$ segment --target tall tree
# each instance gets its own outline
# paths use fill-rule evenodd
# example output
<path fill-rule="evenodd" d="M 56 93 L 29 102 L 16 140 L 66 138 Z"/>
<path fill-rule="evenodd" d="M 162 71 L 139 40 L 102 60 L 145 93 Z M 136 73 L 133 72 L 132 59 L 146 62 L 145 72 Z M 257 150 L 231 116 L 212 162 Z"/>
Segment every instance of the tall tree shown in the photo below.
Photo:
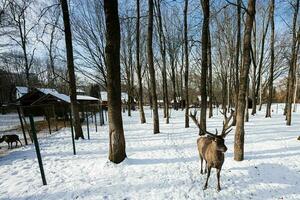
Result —
<path fill-rule="evenodd" d="M 79 109 L 77 100 L 76 87 L 76 81 L 74 67 L 73 49 L 72 40 L 71 26 L 70 23 L 69 12 L 67 0 L 60 0 L 63 15 L 64 27 L 65 38 L 66 48 L 67 60 L 67 64 L 69 79 L 70 98 L 71 102 L 71 108 L 74 121 L 75 133 L 75 139 L 84 138 L 81 126 L 80 118 L 79 113 Z"/>
<path fill-rule="evenodd" d="M 261 93 L 262 72 L 264 56 L 265 56 L 264 52 L 265 46 L 265 40 L 266 38 L 269 25 L 269 16 L 266 23 L 266 26 L 264 22 L 265 22 L 263 19 L 262 37 L 261 41 L 261 45 L 260 58 L 258 68 L 258 76 L 256 81 L 254 81 L 253 90 L 254 93 L 255 91 L 255 94 L 253 98 L 253 102 L 252 113 L 250 114 L 255 115 L 256 113 L 256 108 L 258 96 L 258 92 L 260 91 Z M 262 102 L 261 97 L 260 98 L 260 102 Z M 256 90 L 255 87 L 255 82 L 256 84 Z M 256 67 L 256 64 L 253 65 Z M 254 78 L 255 80 L 255 75 Z"/>
<path fill-rule="evenodd" d="M 153 0 L 148 0 L 148 25 L 147 44 L 147 51 L 148 61 L 150 80 L 151 89 L 152 97 L 152 104 L 153 118 L 154 134 L 159 133 L 159 124 L 158 107 L 157 100 L 156 87 L 155 72 L 153 58 L 153 49 L 152 45 L 153 39 L 153 11 L 154 7 Z"/>
<path fill-rule="evenodd" d="M 235 54 L 235 83 L 234 81 L 235 89 L 235 97 L 234 95 L 235 101 L 235 112 L 236 110 L 237 111 L 238 106 L 238 102 L 239 84 L 239 58 L 241 42 L 241 1 L 243 0 L 237 0 L 237 30 Z M 236 112 L 235 113 L 233 117 L 233 121 L 232 123 L 235 127 L 236 123 Z"/>
<path fill-rule="evenodd" d="M 184 13 L 184 47 L 185 65 L 185 72 L 184 76 L 185 82 L 185 128 L 188 128 L 189 126 L 189 88 L 188 84 L 189 80 L 189 63 L 188 44 L 188 30 L 187 18 L 188 4 L 188 0 L 185 0 Z"/>
<path fill-rule="evenodd" d="M 146 121 L 143 105 L 143 91 L 142 80 L 142 76 L 140 60 L 140 0 L 136 0 L 137 11 L 136 28 L 136 65 L 137 70 L 136 70 L 138 81 L 138 91 L 139 103 L 138 101 L 139 106 L 140 120 L 142 124 L 147 122 Z"/>
<path fill-rule="evenodd" d="M 269 76 L 268 85 L 268 96 L 266 113 L 266 117 L 271 117 L 271 108 L 273 93 L 273 88 L 274 70 L 274 47 L 275 35 L 274 15 L 275 5 L 274 0 L 270 0 L 270 11 L 269 9 L 270 15 L 271 31 L 270 46 L 271 50 L 270 51 L 270 57 L 271 59 Z"/>
<path fill-rule="evenodd" d="M 289 64 L 290 64 L 288 77 L 287 90 L 287 95 L 286 114 L 286 125 L 291 125 L 292 113 L 292 106 L 293 96 L 295 84 L 296 67 L 297 65 L 296 61 L 297 59 L 297 47 L 296 49 L 297 41 L 297 32 L 296 28 L 297 24 L 297 19 L 299 8 L 299 0 L 297 0 L 293 6 L 294 8 L 294 13 L 292 29 L 293 36 L 292 39 L 292 43 L 291 56 Z"/>
<path fill-rule="evenodd" d="M 248 2 L 247 15 L 246 19 L 244 35 L 243 50 L 243 63 L 242 67 L 240 71 L 240 81 L 238 101 L 238 106 L 236 120 L 236 126 L 234 146 L 234 159 L 238 161 L 242 161 L 244 158 L 244 136 L 245 132 L 244 127 L 244 122 L 246 102 L 246 94 L 249 75 L 249 71 L 251 62 L 250 54 L 251 48 L 251 36 L 255 14 L 255 0 L 249 0 Z"/>
<path fill-rule="evenodd" d="M 200 126 L 202 130 L 206 130 L 206 121 L 207 101 L 207 77 L 208 61 L 209 33 L 209 17 L 210 13 L 209 4 L 209 0 L 201 0 L 201 2 L 203 13 L 204 19 L 203 17 L 202 34 L 202 55 L 201 76 L 201 109 L 200 122 Z"/>
<path fill-rule="evenodd" d="M 209 70 L 208 79 L 208 92 L 209 100 L 208 104 L 209 110 L 209 117 L 210 119 L 213 115 L 213 108 L 212 103 L 213 95 L 212 90 L 213 92 L 212 87 L 212 78 L 213 80 L 212 73 L 212 68 L 211 51 L 211 45 L 210 28 L 208 31 L 209 38 L 208 39 L 208 72 Z"/>
<path fill-rule="evenodd" d="M 118 12 L 118 0 L 104 0 L 104 6 L 106 26 L 106 42 L 105 53 L 107 64 L 107 80 L 108 102 L 109 133 L 109 160 L 115 163 L 120 163 L 126 158 L 125 141 L 123 126 L 121 111 L 121 88 L 120 65 L 120 26 Z"/>
<path fill-rule="evenodd" d="M 161 0 L 155 0 L 156 9 L 157 13 L 157 20 L 159 40 L 160 51 L 162 59 L 162 81 L 163 91 L 164 111 L 164 117 L 166 118 L 166 122 L 168 125 L 169 121 L 169 109 L 168 90 L 167 79 L 166 60 L 166 43 L 165 34 L 163 28 L 162 22 L 161 7 Z"/>

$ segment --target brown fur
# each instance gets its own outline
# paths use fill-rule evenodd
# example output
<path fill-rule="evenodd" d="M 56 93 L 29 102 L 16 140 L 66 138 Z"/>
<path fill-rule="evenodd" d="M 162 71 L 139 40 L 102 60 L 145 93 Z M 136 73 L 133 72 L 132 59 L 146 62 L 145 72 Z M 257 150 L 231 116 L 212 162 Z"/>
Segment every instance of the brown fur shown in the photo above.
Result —
<path fill-rule="evenodd" d="M 205 174 L 207 171 L 207 179 L 205 184 L 204 189 L 206 189 L 208 184 L 208 180 L 210 175 L 211 168 L 216 168 L 217 170 L 217 174 L 218 184 L 217 188 L 219 192 L 221 190 L 220 183 L 220 173 L 222 166 L 224 162 L 224 152 L 226 152 L 227 148 L 224 143 L 224 139 L 222 137 L 218 137 L 214 138 L 209 136 L 203 136 L 199 138 L 198 137 L 197 144 L 200 158 L 201 162 L 201 174 L 203 174 L 203 168 L 202 170 L 203 161 L 204 159 L 206 163 L 205 168 Z"/>
<path fill-rule="evenodd" d="M 15 142 L 16 144 L 15 148 L 16 146 L 17 148 L 18 142 L 22 145 L 21 141 L 20 140 L 18 135 L 14 134 L 10 135 L 3 135 L 1 139 L 0 138 L 0 143 L 4 142 L 5 141 L 8 145 L 8 149 L 11 148 L 12 148 L 12 143 Z"/>

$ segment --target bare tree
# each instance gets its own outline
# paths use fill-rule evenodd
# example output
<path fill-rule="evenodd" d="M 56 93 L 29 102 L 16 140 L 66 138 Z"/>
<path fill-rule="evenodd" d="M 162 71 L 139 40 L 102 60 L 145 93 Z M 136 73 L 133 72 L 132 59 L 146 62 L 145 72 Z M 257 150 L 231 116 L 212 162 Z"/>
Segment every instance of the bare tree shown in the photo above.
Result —
<path fill-rule="evenodd" d="M 270 0 L 270 11 L 269 9 L 270 17 L 271 29 L 270 48 L 271 48 L 270 55 L 271 59 L 269 76 L 268 85 L 268 99 L 266 113 L 266 117 L 271 117 L 271 108 L 273 93 L 273 88 L 274 70 L 274 46 L 275 36 L 274 31 L 275 33 L 274 16 L 275 4 L 274 0 Z"/>
<path fill-rule="evenodd" d="M 115 163 L 120 163 L 126 158 L 125 141 L 123 126 L 121 111 L 121 89 L 120 66 L 120 26 L 118 12 L 118 0 L 104 0 L 104 7 L 106 23 L 106 32 L 107 30 L 106 39 L 105 55 L 107 62 L 107 80 L 108 102 L 109 131 L 109 160 Z"/>
<path fill-rule="evenodd" d="M 189 80 L 189 60 L 188 41 L 188 25 L 187 18 L 188 4 L 188 0 L 185 0 L 184 13 L 184 46 L 185 70 L 184 78 L 185 80 L 185 128 L 188 128 L 189 126 L 189 88 L 188 84 Z"/>
<path fill-rule="evenodd" d="M 23 53 L 24 61 L 24 65 L 26 77 L 26 85 L 30 88 L 32 84 L 30 80 L 30 70 L 32 66 L 35 51 L 34 47 L 31 51 L 29 48 L 29 38 L 31 33 L 34 29 L 36 27 L 37 23 L 32 20 L 29 24 L 28 22 L 29 20 L 27 14 L 31 8 L 29 7 L 35 2 L 32 0 L 22 0 L 20 1 L 9 1 L 9 8 L 10 18 L 12 25 L 15 29 L 17 31 L 12 31 L 11 34 L 8 34 L 8 37 L 15 42 L 16 42 L 17 45 L 21 47 Z"/>
<path fill-rule="evenodd" d="M 297 0 L 293 6 L 294 10 L 293 24 L 292 29 L 293 36 L 292 38 L 292 42 L 291 57 L 289 63 L 290 67 L 289 70 L 287 88 L 287 95 L 286 114 L 286 123 L 287 125 L 291 125 L 292 115 L 292 106 L 293 96 L 294 90 L 296 77 L 295 79 L 296 72 L 295 74 L 296 70 L 297 62 L 296 64 L 297 56 L 297 48 L 296 48 L 298 36 L 300 31 L 300 27 L 297 35 L 296 25 L 297 27 L 297 19 L 299 8 L 299 0 Z"/>
<path fill-rule="evenodd" d="M 136 70 L 138 81 L 138 85 L 139 109 L 141 124 L 146 123 L 146 121 L 143 104 L 144 103 L 143 98 L 143 93 L 142 76 L 140 60 L 140 0 L 136 0 L 137 11 L 136 28 L 136 69 L 138 70 Z"/>
<path fill-rule="evenodd" d="M 242 161 L 244 158 L 244 136 L 245 132 L 244 128 L 245 106 L 246 108 L 245 102 L 247 86 L 250 66 L 251 62 L 250 56 L 251 42 L 251 36 L 255 14 L 255 0 L 249 0 L 248 3 L 247 13 L 245 27 L 244 35 L 243 52 L 243 64 L 240 73 L 240 83 L 238 101 L 238 106 L 236 118 L 236 128 L 235 132 L 234 151 L 234 159 L 238 161 Z"/>
<path fill-rule="evenodd" d="M 71 27 L 70 22 L 68 5 L 67 0 L 60 0 L 63 16 L 64 26 L 65 40 L 66 48 L 67 60 L 67 64 L 69 79 L 70 98 L 71 102 L 71 108 L 74 121 L 75 133 L 75 139 L 79 139 L 80 138 L 84 139 L 84 136 L 82 131 L 79 113 L 79 109 L 77 100 L 76 85 L 76 79 L 74 69 L 73 47 L 72 42 L 72 38 Z"/>
<path fill-rule="evenodd" d="M 148 18 L 148 26 L 147 45 L 148 65 L 149 69 L 150 81 L 152 97 L 152 102 L 153 118 L 154 134 L 159 133 L 159 124 L 158 107 L 157 100 L 156 87 L 155 72 L 153 58 L 153 50 L 152 46 L 153 38 L 153 6 L 154 8 L 153 0 L 148 0 L 148 11 L 149 9 Z"/>
<path fill-rule="evenodd" d="M 201 105 L 200 126 L 203 131 L 207 130 L 206 129 L 206 121 L 207 101 L 207 78 L 208 60 L 209 30 L 209 17 L 210 13 L 209 4 L 209 0 L 201 0 L 201 3 L 204 17 L 203 21 L 202 30 L 202 55 L 201 76 Z"/>

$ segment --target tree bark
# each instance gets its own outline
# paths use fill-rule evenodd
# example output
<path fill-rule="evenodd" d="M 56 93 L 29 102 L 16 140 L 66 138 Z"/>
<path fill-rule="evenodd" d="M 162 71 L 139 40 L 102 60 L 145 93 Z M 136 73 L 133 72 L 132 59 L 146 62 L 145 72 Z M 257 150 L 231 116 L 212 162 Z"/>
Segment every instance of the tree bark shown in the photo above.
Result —
<path fill-rule="evenodd" d="M 140 54 L 140 0 L 138 0 L 136 1 L 137 5 L 137 11 L 136 30 L 136 59 L 137 69 L 138 87 L 139 105 L 140 120 L 142 124 L 147 122 L 146 121 L 143 105 L 144 104 L 143 99 L 143 94 L 142 77 L 141 73 Z"/>
<path fill-rule="evenodd" d="M 76 87 L 76 81 L 74 69 L 74 64 L 73 51 L 72 40 L 71 27 L 70 23 L 68 5 L 67 0 L 60 0 L 63 14 L 64 27 L 66 48 L 67 60 L 67 64 L 69 79 L 70 96 L 71 104 L 71 108 L 74 121 L 75 133 L 75 139 L 84 138 L 81 126 L 80 118 L 79 113 L 79 109 L 77 100 Z"/>
<path fill-rule="evenodd" d="M 239 84 L 239 58 L 241 42 L 241 0 L 237 0 L 237 32 L 236 47 L 235 64 L 235 101 L 235 112 L 236 110 L 237 112 L 238 104 Z M 233 117 L 233 121 L 232 123 L 234 127 L 236 124 L 236 112 L 235 113 Z"/>
<path fill-rule="evenodd" d="M 121 90 L 120 67 L 120 28 L 118 12 L 118 0 L 104 0 L 104 6 L 106 26 L 106 41 L 105 54 L 107 62 L 107 80 L 108 102 L 109 133 L 109 160 L 115 163 L 120 163 L 126 158 L 125 141 L 123 126 L 121 111 Z"/>
<path fill-rule="evenodd" d="M 157 15 L 158 21 L 158 30 L 160 46 L 160 51 L 162 59 L 162 68 L 163 90 L 164 116 L 166 118 L 166 122 L 168 125 L 169 121 L 169 108 L 168 89 L 167 80 L 166 61 L 166 42 L 165 35 L 163 29 L 161 13 L 160 4 L 160 0 L 156 0 Z"/>
<path fill-rule="evenodd" d="M 188 44 L 188 36 L 187 31 L 188 33 L 187 27 L 188 29 L 187 18 L 188 4 L 188 0 L 185 0 L 184 13 L 184 46 L 185 64 L 185 72 L 184 76 L 185 82 L 185 128 L 188 128 L 189 126 L 189 89 L 188 84 L 189 80 L 189 63 Z M 181 97 L 181 102 L 183 102 L 182 99 Z M 182 84 L 182 81 L 181 82 Z"/>
<path fill-rule="evenodd" d="M 268 96 L 266 114 L 265 118 L 271 117 L 271 108 L 273 93 L 273 88 L 274 70 L 274 51 L 275 35 L 274 14 L 275 4 L 274 0 L 270 0 L 270 15 L 271 29 L 270 48 L 270 56 L 271 60 L 270 67 L 270 76 L 268 82 L 268 91 L 269 89 Z"/>
<path fill-rule="evenodd" d="M 290 126 L 291 125 L 292 115 L 292 105 L 295 82 L 295 78 L 296 70 L 295 70 L 297 63 L 296 65 L 297 55 L 296 45 L 297 43 L 297 35 L 296 31 L 297 19 L 299 8 L 299 0 L 297 0 L 296 4 L 294 5 L 295 9 L 293 20 L 293 39 L 292 43 L 291 56 L 289 72 L 288 78 L 287 97 L 286 116 L 287 122 L 286 120 L 286 125 Z"/>
<path fill-rule="evenodd" d="M 148 0 L 149 13 L 148 14 L 148 26 L 147 45 L 147 49 L 148 63 L 149 69 L 151 90 L 152 96 L 152 102 L 153 118 L 153 122 L 154 130 L 153 128 L 154 134 L 160 133 L 159 132 L 159 125 L 158 106 L 157 102 L 156 85 L 155 72 L 153 60 L 153 49 L 152 45 L 153 39 L 153 0 Z"/>
<path fill-rule="evenodd" d="M 265 28 L 263 23 L 263 27 L 262 31 L 263 31 L 262 35 L 261 48 L 259 64 L 258 69 L 258 75 L 256 83 L 255 98 L 253 100 L 253 106 L 252 113 L 250 114 L 255 115 L 256 113 L 256 108 L 258 96 L 258 94 L 259 90 L 261 93 L 261 81 L 262 69 L 263 65 L 264 55 L 265 39 L 267 34 L 269 23 L 269 17 L 266 24 Z M 260 102 L 262 102 L 261 98 L 261 94 L 260 97 Z"/>
<path fill-rule="evenodd" d="M 201 109 L 200 122 L 200 126 L 202 130 L 206 130 L 206 121 L 207 101 L 207 79 L 208 59 L 208 50 L 209 30 L 209 16 L 210 12 L 209 7 L 209 0 L 201 0 L 201 3 L 204 17 L 203 21 L 202 30 L 202 56 L 201 77 Z"/>
<path fill-rule="evenodd" d="M 234 159 L 238 161 L 242 161 L 244 158 L 244 136 L 245 132 L 244 127 L 245 105 L 246 92 L 250 66 L 251 62 L 250 54 L 251 44 L 251 36 L 255 14 L 255 0 L 249 0 L 248 3 L 247 14 L 244 34 L 243 53 L 243 65 L 241 69 L 240 76 L 240 83 L 238 100 L 237 119 L 235 135 L 234 146 Z"/>
<path fill-rule="evenodd" d="M 209 100 L 208 104 L 209 110 L 209 117 L 210 119 L 213 115 L 213 110 L 212 101 L 213 97 L 212 90 L 212 78 L 213 80 L 212 73 L 212 69 L 211 52 L 211 44 L 210 29 L 208 31 L 209 38 L 208 36 L 208 65 L 209 73 L 208 88 Z"/>

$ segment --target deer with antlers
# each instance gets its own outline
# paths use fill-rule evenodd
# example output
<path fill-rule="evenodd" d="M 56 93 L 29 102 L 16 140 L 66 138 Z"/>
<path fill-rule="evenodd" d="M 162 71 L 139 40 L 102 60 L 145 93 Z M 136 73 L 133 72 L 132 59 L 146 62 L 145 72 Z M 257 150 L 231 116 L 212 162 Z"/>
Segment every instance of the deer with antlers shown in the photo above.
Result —
<path fill-rule="evenodd" d="M 224 115 L 223 127 L 222 131 L 219 136 L 217 128 L 215 134 L 209 132 L 201 129 L 200 125 L 196 118 L 197 113 L 195 110 L 194 114 L 190 113 L 191 118 L 200 130 L 200 136 L 197 140 L 197 144 L 201 163 L 201 168 L 200 173 L 203 174 L 203 170 L 202 168 L 204 159 L 206 163 L 204 173 L 207 173 L 207 178 L 203 190 L 207 189 L 209 177 L 210 177 L 211 168 L 217 168 L 217 178 L 218 182 L 217 189 L 219 191 L 221 190 L 220 183 L 220 174 L 224 160 L 224 154 L 227 150 L 224 139 L 231 130 L 232 124 L 233 123 L 229 124 L 234 114 L 234 112 L 232 109 L 229 117 L 227 117 L 227 109 L 220 113 Z"/>

